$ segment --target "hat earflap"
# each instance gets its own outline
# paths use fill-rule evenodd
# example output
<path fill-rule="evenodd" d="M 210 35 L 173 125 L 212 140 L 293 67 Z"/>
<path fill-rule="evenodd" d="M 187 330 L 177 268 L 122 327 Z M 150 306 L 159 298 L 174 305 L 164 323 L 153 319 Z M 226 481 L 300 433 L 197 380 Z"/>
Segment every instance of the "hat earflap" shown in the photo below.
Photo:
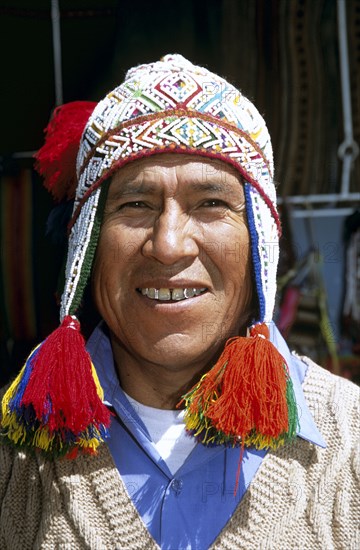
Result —
<path fill-rule="evenodd" d="M 253 446 L 258 449 L 268 448 L 275 449 L 295 437 L 298 426 L 298 415 L 292 382 L 284 359 L 269 339 L 269 331 L 266 323 L 259 323 L 250 328 L 250 337 L 237 337 L 229 339 L 218 361 L 184 397 L 181 403 L 185 403 L 185 422 L 188 430 L 202 443 L 207 445 L 220 444 L 238 445 L 242 447 Z"/>
<path fill-rule="evenodd" d="M 90 356 L 85 347 L 85 342 L 80 330 L 80 323 L 71 312 L 77 312 L 89 276 L 98 240 L 103 212 L 109 183 L 102 188 L 89 244 L 86 251 L 85 259 L 72 304 L 69 307 L 69 314 L 65 315 L 60 326 L 41 344 L 31 353 L 22 370 L 4 396 L 2 404 L 1 434 L 13 444 L 40 450 L 50 457 L 63 456 L 74 458 L 79 452 L 94 453 L 107 436 L 110 422 L 110 412 L 103 403 L 103 392 Z"/>

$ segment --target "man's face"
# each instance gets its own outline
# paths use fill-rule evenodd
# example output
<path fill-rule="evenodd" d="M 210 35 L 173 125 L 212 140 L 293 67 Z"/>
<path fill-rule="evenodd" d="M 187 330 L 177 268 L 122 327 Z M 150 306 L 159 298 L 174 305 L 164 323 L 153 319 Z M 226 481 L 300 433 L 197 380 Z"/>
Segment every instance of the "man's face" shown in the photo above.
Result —
<path fill-rule="evenodd" d="M 244 192 L 239 174 L 230 166 L 220 161 L 188 155 L 164 154 L 133 162 L 118 171 L 113 177 L 109 190 L 93 272 L 93 292 L 97 307 L 113 335 L 130 354 L 138 359 L 165 365 L 175 369 L 194 361 L 209 361 L 218 351 L 228 337 L 237 335 L 244 329 L 249 317 L 252 292 L 249 235 L 246 220 Z"/>

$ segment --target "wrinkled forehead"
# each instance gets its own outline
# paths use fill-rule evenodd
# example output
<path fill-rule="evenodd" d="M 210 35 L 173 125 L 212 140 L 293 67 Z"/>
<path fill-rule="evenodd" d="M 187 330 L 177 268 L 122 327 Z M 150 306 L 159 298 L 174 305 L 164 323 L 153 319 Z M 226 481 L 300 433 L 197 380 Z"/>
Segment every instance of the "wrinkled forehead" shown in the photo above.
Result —
<path fill-rule="evenodd" d="M 107 95 L 95 108 L 88 121 L 81 141 L 77 162 L 79 184 L 77 189 L 75 219 L 78 214 L 78 208 L 98 187 L 118 170 L 130 162 L 159 153 L 193 153 L 203 157 L 218 158 L 236 166 L 246 180 L 267 197 L 268 204 L 274 203 L 272 150 L 270 138 L 265 122 L 253 104 L 229 83 L 205 69 L 193 65 L 180 56 L 165 56 L 163 61 L 152 64 L 139 66 L 129 71 L 124 82 Z"/>
<path fill-rule="evenodd" d="M 165 189 L 175 187 L 178 192 L 195 193 L 207 192 L 224 195 L 237 193 L 240 197 L 244 197 L 241 174 L 232 166 L 221 160 L 187 154 L 158 154 L 145 159 L 137 160 L 121 168 L 111 176 L 110 194 L 114 195 L 118 193 L 124 194 L 134 192 L 160 192 Z"/>

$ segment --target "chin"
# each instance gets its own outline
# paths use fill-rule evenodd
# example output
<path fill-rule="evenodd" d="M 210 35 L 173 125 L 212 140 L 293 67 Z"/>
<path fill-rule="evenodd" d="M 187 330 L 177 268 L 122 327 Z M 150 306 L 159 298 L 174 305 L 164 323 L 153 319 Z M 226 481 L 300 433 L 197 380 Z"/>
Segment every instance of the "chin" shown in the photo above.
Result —
<path fill-rule="evenodd" d="M 167 334 L 164 338 L 160 338 L 155 342 L 152 338 L 151 341 L 133 342 L 129 343 L 132 349 L 127 351 L 133 352 L 147 362 L 163 366 L 170 370 L 180 370 L 187 367 L 191 364 L 199 362 L 203 364 L 208 363 L 209 359 L 214 355 L 221 344 L 220 342 L 204 342 L 201 335 L 197 338 L 190 334 Z"/>

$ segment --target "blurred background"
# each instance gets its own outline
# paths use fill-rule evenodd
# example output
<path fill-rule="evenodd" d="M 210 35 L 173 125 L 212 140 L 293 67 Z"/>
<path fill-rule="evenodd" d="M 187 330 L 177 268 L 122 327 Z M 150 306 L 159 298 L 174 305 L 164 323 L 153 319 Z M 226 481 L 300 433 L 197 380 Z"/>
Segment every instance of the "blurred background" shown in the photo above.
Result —
<path fill-rule="evenodd" d="M 307 355 L 334 372 L 360 383 L 360 158 L 358 154 L 360 137 L 360 0 L 219 0 L 171 2 L 167 1 L 75 0 L 0 0 L 1 103 L 0 132 L 0 384 L 5 383 L 16 373 L 33 345 L 48 335 L 58 324 L 58 288 L 65 250 L 63 234 L 48 236 L 46 226 L 53 203 L 33 169 L 33 153 L 42 145 L 44 128 L 57 104 L 77 100 L 98 100 L 123 80 L 127 68 L 137 64 L 157 60 L 166 53 L 180 53 L 195 63 L 205 66 L 228 79 L 256 104 L 267 122 L 273 141 L 278 190 L 283 232 L 276 320 L 291 347 Z"/>

